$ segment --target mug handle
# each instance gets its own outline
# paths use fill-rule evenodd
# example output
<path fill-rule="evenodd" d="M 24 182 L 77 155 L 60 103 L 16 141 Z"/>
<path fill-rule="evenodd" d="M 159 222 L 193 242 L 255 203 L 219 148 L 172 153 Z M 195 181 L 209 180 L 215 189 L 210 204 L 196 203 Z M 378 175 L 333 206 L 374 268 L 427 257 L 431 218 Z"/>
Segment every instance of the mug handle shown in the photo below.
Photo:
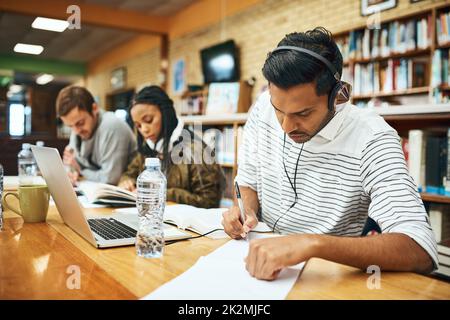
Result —
<path fill-rule="evenodd" d="M 4 203 L 6 208 L 22 216 L 22 214 L 19 210 L 14 208 L 8 204 L 6 200 L 7 196 L 11 196 L 10 195 L 15 197 L 20 201 L 19 197 L 16 193 L 10 192 L 6 192 L 4 196 Z"/>

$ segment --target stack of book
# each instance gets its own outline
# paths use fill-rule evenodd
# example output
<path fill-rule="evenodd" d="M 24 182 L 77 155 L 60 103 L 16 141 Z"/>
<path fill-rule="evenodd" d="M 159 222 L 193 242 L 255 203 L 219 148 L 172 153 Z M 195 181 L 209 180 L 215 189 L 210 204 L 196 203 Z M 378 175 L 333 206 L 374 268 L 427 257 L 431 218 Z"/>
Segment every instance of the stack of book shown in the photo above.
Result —
<path fill-rule="evenodd" d="M 450 278 L 450 238 L 440 242 L 437 246 L 438 252 L 438 258 L 439 262 L 438 269 L 435 273 L 436 274 L 444 276 L 447 278 Z"/>
<path fill-rule="evenodd" d="M 443 195 L 450 196 L 450 155 L 448 151 L 450 148 L 450 128 L 447 129 L 447 136 L 437 135 L 434 133 L 421 130 L 409 130 L 408 139 L 403 139 L 404 150 L 408 165 L 408 169 L 420 192 L 425 192 Z"/>

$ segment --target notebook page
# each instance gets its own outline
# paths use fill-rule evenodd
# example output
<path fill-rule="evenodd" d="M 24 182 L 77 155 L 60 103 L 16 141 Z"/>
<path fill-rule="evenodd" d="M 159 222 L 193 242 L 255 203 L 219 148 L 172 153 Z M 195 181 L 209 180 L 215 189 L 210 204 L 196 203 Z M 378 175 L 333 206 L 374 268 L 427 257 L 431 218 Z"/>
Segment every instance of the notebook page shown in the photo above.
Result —
<path fill-rule="evenodd" d="M 150 300 L 170 300 L 172 299 L 205 300 L 279 300 L 285 298 L 295 283 L 300 272 L 304 264 L 300 264 L 295 267 L 283 269 L 276 280 L 272 281 L 259 280 L 251 276 L 245 268 L 244 259 L 248 251 L 248 242 L 241 240 L 231 240 L 210 254 L 199 259 L 195 265 L 179 276 L 165 284 L 153 292 L 142 298 Z"/>

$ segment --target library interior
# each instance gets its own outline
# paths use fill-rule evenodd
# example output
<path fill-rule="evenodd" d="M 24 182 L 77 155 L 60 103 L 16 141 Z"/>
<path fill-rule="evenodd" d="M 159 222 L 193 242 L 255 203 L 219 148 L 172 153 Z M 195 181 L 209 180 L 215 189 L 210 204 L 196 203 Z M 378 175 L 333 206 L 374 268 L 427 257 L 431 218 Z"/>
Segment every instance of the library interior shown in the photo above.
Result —
<path fill-rule="evenodd" d="M 346 300 L 450 300 L 450 0 L 441 0 L 63 0 L 1 0 L 0 13 L 0 300 L 68 299 L 227 300 L 341 299 Z"/>

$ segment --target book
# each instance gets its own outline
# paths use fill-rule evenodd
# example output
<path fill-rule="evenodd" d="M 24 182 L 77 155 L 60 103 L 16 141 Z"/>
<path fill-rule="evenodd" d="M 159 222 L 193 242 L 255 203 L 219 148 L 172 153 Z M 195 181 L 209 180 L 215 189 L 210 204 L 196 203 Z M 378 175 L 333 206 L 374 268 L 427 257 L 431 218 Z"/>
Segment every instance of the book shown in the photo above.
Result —
<path fill-rule="evenodd" d="M 425 159 L 426 167 L 425 178 L 426 188 L 426 192 L 440 194 L 444 194 L 443 180 L 446 175 L 447 167 L 447 137 L 433 136 L 428 136 L 426 144 L 426 161 Z"/>
<path fill-rule="evenodd" d="M 136 194 L 122 188 L 112 185 L 87 181 L 81 181 L 78 186 L 79 191 L 87 198 L 90 203 L 95 204 L 101 204 L 115 207 L 118 206 L 136 206 Z"/>
<path fill-rule="evenodd" d="M 410 130 L 408 135 L 409 145 L 408 168 L 409 168 L 410 174 L 419 190 L 417 191 L 421 192 L 425 186 L 425 165 L 426 143 L 426 138 L 424 130 Z"/>
<path fill-rule="evenodd" d="M 212 239 L 220 239 L 228 237 L 223 230 L 222 221 L 222 215 L 228 209 L 224 208 L 213 208 L 209 209 L 199 208 L 193 206 L 181 204 L 169 205 L 165 207 L 164 217 L 163 219 L 165 223 L 174 225 L 183 230 L 187 230 L 202 235 L 212 232 L 206 236 Z M 271 232 L 272 230 L 263 222 L 259 222 L 257 226 L 254 230 L 260 232 Z M 138 214 L 136 207 L 132 208 L 124 208 L 114 210 L 118 213 Z"/>
<path fill-rule="evenodd" d="M 431 203 L 429 209 L 429 215 L 430 225 L 434 233 L 436 241 L 439 243 L 445 239 L 450 239 L 450 212 L 449 207 L 441 204 Z"/>

